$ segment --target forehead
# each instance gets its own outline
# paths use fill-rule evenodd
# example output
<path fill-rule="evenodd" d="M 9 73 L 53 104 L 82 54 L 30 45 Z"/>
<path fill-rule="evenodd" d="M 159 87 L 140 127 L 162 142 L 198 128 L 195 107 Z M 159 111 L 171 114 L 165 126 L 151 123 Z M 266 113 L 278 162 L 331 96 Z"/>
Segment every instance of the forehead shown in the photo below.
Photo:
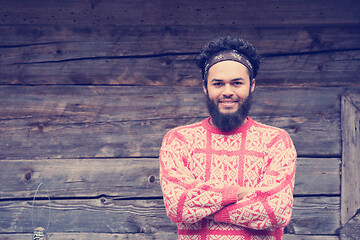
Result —
<path fill-rule="evenodd" d="M 238 78 L 249 79 L 249 73 L 247 68 L 242 64 L 238 62 L 229 60 L 230 61 L 224 61 L 217 63 L 210 68 L 209 71 L 208 76 L 208 80 L 215 79 L 222 79 L 220 80 L 233 79 Z"/>

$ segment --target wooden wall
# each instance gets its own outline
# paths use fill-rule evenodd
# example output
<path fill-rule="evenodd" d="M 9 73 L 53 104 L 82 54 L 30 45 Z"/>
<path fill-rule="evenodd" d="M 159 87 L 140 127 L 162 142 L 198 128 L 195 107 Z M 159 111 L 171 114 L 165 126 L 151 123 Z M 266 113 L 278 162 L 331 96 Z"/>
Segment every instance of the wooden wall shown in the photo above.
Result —
<path fill-rule="evenodd" d="M 200 84 L 200 72 L 195 65 L 195 59 L 201 47 L 211 39 L 225 35 L 241 36 L 254 44 L 265 55 L 258 77 L 251 117 L 261 122 L 286 129 L 290 133 L 298 152 L 298 165 L 296 174 L 295 199 L 292 221 L 286 229 L 286 239 L 339 239 L 341 203 L 340 180 L 341 148 L 341 95 L 350 92 L 360 93 L 360 2 L 356 0 L 254 1 L 135 0 L 127 1 L 99 0 L 0 0 L 0 240 L 30 239 L 34 224 L 45 227 L 50 221 L 50 239 L 176 239 L 176 227 L 166 216 L 159 184 L 158 154 L 162 139 L 166 132 L 173 127 L 198 121 L 208 116 Z M 34 201 L 34 193 L 41 182 L 42 184 Z"/>

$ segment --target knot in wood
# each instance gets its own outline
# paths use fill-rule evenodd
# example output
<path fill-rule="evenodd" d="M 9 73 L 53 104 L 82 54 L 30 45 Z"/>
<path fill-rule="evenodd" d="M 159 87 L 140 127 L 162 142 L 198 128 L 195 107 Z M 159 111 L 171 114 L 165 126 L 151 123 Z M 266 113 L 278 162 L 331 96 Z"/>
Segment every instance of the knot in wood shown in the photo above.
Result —
<path fill-rule="evenodd" d="M 156 179 L 155 176 L 150 176 L 148 181 L 151 183 L 154 183 Z"/>
<path fill-rule="evenodd" d="M 25 173 L 25 180 L 27 181 L 31 180 L 33 172 L 31 169 L 29 170 Z"/>

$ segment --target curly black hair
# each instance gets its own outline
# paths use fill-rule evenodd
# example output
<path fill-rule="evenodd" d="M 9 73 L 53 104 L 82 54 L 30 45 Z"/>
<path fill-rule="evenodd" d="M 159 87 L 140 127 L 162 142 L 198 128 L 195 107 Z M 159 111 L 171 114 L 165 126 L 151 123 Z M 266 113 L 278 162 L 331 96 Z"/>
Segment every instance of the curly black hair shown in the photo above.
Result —
<path fill-rule="evenodd" d="M 215 55 L 220 52 L 228 50 L 235 50 L 240 53 L 246 56 L 249 60 L 253 68 L 253 79 L 257 76 L 261 58 L 261 56 L 258 52 L 253 46 L 252 44 L 241 38 L 228 36 L 216 39 L 207 44 L 202 50 L 198 57 L 197 62 L 197 66 L 201 69 L 204 83 L 206 87 L 207 81 L 207 76 L 205 76 L 205 63 Z"/>

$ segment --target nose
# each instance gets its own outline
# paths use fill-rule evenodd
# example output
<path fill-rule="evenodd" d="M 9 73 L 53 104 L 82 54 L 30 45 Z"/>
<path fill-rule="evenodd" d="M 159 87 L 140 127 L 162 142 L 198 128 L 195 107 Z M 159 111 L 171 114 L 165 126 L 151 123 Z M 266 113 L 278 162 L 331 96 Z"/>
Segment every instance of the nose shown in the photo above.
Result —
<path fill-rule="evenodd" d="M 223 96 L 228 97 L 230 97 L 234 94 L 232 88 L 230 84 L 225 84 L 224 86 L 223 93 L 222 91 Z"/>

